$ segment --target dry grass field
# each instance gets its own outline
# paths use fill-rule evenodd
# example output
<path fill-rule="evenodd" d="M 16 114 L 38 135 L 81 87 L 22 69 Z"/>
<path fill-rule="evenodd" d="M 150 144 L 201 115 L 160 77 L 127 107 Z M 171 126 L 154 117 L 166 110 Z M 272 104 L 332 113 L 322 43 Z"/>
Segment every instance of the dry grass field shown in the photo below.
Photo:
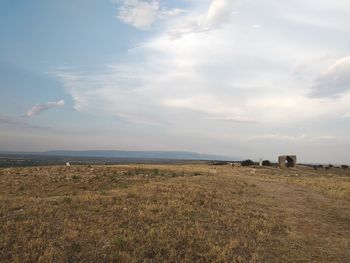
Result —
<path fill-rule="evenodd" d="M 12 168 L 0 169 L 0 262 L 350 262 L 350 169 L 315 170 L 306 167 L 284 170 L 273 168 L 236 168 L 203 164 L 187 165 L 133 165 Z"/>

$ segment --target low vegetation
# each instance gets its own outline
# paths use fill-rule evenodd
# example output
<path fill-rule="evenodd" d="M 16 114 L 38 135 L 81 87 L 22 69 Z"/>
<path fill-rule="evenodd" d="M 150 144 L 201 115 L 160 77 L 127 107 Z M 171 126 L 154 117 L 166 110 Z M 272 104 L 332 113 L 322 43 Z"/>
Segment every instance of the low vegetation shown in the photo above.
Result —
<path fill-rule="evenodd" d="M 271 166 L 272 165 L 270 161 L 268 160 L 264 160 L 263 162 L 262 160 L 262 165 L 265 166 Z"/>
<path fill-rule="evenodd" d="M 255 164 L 252 160 L 248 159 L 241 162 L 242 167 L 243 166 L 250 166 Z"/>
<path fill-rule="evenodd" d="M 142 165 L 46 167 L 0 169 L 0 262 L 235 262 L 348 262 L 350 258 L 349 246 L 350 236 L 349 174 L 340 173 L 349 170 L 339 169 L 331 175 L 308 168 L 289 170 L 284 171 L 269 167 L 258 169 L 246 167 L 238 168 L 227 165 Z M 325 232 L 319 230 L 318 224 L 322 225 Z"/>

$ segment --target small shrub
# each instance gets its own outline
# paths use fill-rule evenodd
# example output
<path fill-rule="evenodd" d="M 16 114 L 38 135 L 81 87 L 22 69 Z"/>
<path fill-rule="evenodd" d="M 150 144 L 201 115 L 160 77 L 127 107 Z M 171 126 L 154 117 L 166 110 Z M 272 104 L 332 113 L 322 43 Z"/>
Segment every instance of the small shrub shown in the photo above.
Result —
<path fill-rule="evenodd" d="M 80 176 L 78 175 L 73 175 L 72 178 L 73 180 L 78 181 L 80 180 Z"/>
<path fill-rule="evenodd" d="M 135 174 L 137 175 L 142 174 L 143 170 L 144 169 L 139 168 L 135 168 Z"/>
<path fill-rule="evenodd" d="M 215 161 L 210 164 L 215 165 L 227 165 L 228 163 L 229 162 L 221 161 Z"/>
<path fill-rule="evenodd" d="M 126 245 L 124 240 L 121 238 L 119 237 L 115 239 L 115 244 L 119 249 L 123 249 L 125 246 Z"/>
<path fill-rule="evenodd" d="M 344 169 L 348 169 L 350 167 L 347 165 L 341 165 L 341 168 Z"/>
<path fill-rule="evenodd" d="M 76 253 L 79 253 L 81 251 L 81 247 L 79 243 L 73 242 L 71 245 L 71 250 Z"/>
<path fill-rule="evenodd" d="M 248 159 L 243 161 L 242 160 L 242 164 L 241 162 L 242 166 L 249 166 L 254 165 L 254 162 L 252 160 Z"/>
<path fill-rule="evenodd" d="M 63 199 L 63 203 L 65 203 L 70 204 L 72 201 L 73 200 L 69 197 L 64 197 Z"/>
<path fill-rule="evenodd" d="M 271 162 L 268 160 L 264 160 L 262 163 L 263 166 L 271 166 Z"/>
<path fill-rule="evenodd" d="M 170 174 L 171 177 L 176 177 L 177 175 L 177 173 L 173 171 L 171 171 Z"/>

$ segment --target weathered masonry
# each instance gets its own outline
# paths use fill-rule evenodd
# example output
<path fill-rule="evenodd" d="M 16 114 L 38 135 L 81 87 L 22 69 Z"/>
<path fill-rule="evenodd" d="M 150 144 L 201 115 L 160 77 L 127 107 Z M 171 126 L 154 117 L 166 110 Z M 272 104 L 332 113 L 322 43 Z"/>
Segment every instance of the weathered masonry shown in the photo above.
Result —
<path fill-rule="evenodd" d="M 278 157 L 278 163 L 280 168 L 283 168 L 296 167 L 297 159 L 296 155 L 283 155 Z"/>

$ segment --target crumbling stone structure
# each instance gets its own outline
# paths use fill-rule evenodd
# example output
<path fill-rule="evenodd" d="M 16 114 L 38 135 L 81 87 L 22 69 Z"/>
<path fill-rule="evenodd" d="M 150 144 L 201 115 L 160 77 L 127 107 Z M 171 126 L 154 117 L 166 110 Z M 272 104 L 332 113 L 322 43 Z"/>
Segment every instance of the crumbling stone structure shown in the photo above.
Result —
<path fill-rule="evenodd" d="M 278 157 L 278 163 L 280 168 L 285 168 L 296 167 L 297 159 L 296 155 L 283 155 Z"/>

